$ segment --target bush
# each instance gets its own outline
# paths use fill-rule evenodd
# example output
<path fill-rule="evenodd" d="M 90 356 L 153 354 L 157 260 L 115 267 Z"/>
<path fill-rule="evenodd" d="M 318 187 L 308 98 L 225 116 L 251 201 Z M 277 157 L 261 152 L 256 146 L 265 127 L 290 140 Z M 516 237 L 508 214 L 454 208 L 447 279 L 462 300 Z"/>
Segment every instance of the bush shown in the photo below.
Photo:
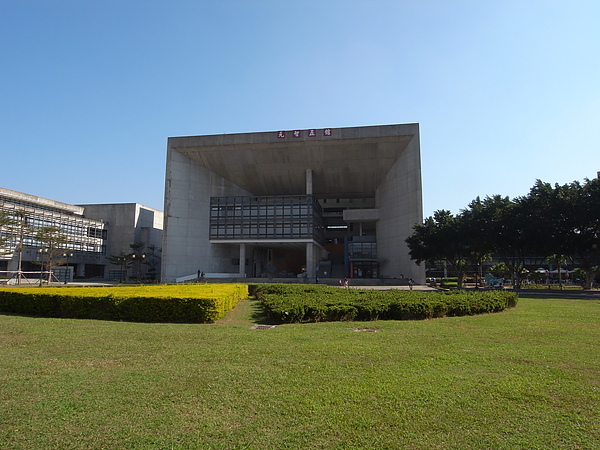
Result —
<path fill-rule="evenodd" d="M 516 293 L 505 291 L 467 291 L 433 292 L 393 290 L 386 291 L 351 289 L 343 289 L 322 285 L 264 284 L 248 288 L 259 300 L 268 317 L 284 323 L 353 320 L 369 321 L 381 319 L 404 320 L 426 319 L 449 316 L 458 316 L 498 312 L 510 307 L 516 306 L 517 298 Z"/>
<path fill-rule="evenodd" d="M 238 284 L 222 284 L 218 285 L 183 285 L 139 286 L 96 288 L 77 287 L 47 288 L 12 288 L 0 289 L 0 311 L 4 312 L 46 317 L 118 320 L 141 322 L 209 323 L 221 318 L 228 312 L 242 299 L 247 297 L 247 286 Z"/>

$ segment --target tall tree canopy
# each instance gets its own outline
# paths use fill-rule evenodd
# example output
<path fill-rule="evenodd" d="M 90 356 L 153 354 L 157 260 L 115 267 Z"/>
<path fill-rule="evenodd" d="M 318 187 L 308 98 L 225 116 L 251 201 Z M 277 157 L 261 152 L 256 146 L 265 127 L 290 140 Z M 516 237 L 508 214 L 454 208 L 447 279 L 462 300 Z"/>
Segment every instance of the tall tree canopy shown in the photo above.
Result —
<path fill-rule="evenodd" d="M 456 216 L 445 210 L 437 211 L 422 224 L 415 224 L 413 234 L 406 239 L 411 257 L 418 265 L 422 262 L 446 261 L 456 271 L 460 280 L 464 273 L 464 261 L 470 259 L 480 264 L 486 254 L 492 254 L 506 265 L 512 274 L 515 286 L 520 288 L 521 278 L 528 266 L 537 266 L 552 255 L 560 255 L 568 258 L 586 273 L 586 288 L 591 288 L 593 280 L 600 272 L 600 179 L 587 180 L 583 183 L 575 182 L 563 185 L 553 185 L 537 180 L 527 195 L 512 199 L 498 195 L 482 199 L 478 197 Z"/>

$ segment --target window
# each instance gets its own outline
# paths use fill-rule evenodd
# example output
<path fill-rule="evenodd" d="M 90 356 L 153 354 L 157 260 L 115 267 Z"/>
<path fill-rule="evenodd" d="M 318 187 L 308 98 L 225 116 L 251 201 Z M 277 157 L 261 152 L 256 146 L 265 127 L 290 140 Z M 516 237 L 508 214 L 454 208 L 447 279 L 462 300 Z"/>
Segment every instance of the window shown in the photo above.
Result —
<path fill-rule="evenodd" d="M 211 239 L 241 239 L 245 238 L 258 239 L 310 238 L 322 241 L 323 237 L 323 224 L 321 207 L 313 196 L 300 195 L 296 196 L 235 197 L 211 197 L 210 235 Z"/>

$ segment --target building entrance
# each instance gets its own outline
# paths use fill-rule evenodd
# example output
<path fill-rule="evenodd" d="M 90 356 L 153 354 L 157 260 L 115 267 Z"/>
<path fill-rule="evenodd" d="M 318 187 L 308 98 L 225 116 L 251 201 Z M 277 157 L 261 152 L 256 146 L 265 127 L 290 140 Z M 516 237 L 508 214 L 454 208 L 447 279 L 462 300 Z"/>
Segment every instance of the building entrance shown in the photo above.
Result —
<path fill-rule="evenodd" d="M 379 263 L 374 261 L 350 261 L 351 268 L 352 278 L 379 278 Z"/>

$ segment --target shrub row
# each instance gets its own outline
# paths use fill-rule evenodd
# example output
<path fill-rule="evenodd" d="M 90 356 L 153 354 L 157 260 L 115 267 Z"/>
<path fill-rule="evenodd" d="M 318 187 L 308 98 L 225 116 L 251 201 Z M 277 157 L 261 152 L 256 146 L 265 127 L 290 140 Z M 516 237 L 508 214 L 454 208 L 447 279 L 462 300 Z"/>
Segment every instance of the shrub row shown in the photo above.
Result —
<path fill-rule="evenodd" d="M 336 321 L 346 321 L 355 320 L 364 321 L 384 319 L 401 320 L 434 318 L 438 317 L 471 315 L 503 311 L 508 307 L 516 307 L 517 297 L 516 293 L 505 291 L 467 291 L 433 292 L 392 290 L 386 291 L 349 289 L 320 285 L 265 284 L 249 286 L 249 292 L 258 299 L 269 318 L 286 323 L 301 322 Z"/>
<path fill-rule="evenodd" d="M 222 317 L 228 312 L 242 299 L 247 297 L 247 286 L 239 284 L 222 284 L 218 285 L 193 285 L 141 286 L 92 288 L 83 287 L 43 288 L 8 288 L 0 289 L 0 311 L 4 312 L 46 317 L 116 320 L 143 322 L 210 323 Z"/>

